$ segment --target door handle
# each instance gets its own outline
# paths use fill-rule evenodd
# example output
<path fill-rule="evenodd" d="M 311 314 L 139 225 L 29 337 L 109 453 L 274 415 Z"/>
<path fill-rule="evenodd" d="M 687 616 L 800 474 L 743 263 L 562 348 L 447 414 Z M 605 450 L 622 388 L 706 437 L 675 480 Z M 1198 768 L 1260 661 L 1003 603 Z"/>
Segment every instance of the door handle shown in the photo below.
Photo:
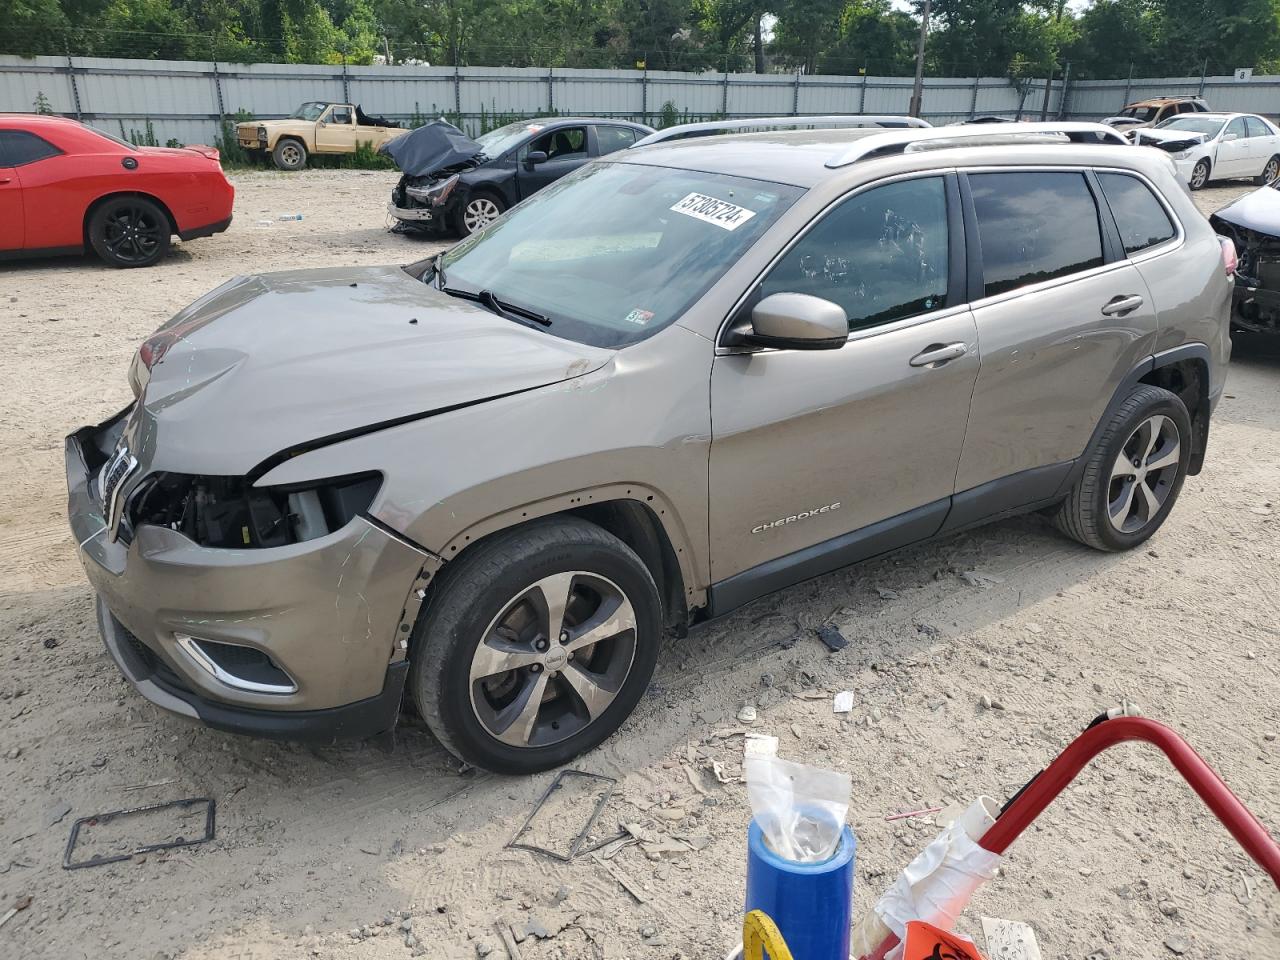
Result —
<path fill-rule="evenodd" d="M 930 344 L 925 350 L 911 358 L 909 362 L 912 367 L 935 367 L 965 355 L 968 349 L 967 344 L 962 342 L 947 344 Z"/>
<path fill-rule="evenodd" d="M 5 184 L 12 182 L 12 178 L 8 177 L 0 177 L 0 185 Z"/>
<path fill-rule="evenodd" d="M 1122 316 L 1133 311 L 1143 305 L 1144 301 L 1140 295 L 1120 295 L 1112 299 L 1101 308 L 1101 313 L 1106 316 Z"/>

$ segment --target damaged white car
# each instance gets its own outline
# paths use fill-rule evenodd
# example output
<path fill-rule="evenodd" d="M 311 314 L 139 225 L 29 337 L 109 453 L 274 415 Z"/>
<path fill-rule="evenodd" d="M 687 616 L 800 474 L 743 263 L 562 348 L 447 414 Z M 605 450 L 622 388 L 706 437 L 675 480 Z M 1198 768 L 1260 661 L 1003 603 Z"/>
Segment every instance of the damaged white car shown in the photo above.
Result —
<path fill-rule="evenodd" d="M 1171 153 L 1180 174 L 1193 190 L 1199 190 L 1213 180 L 1251 177 L 1260 186 L 1280 177 L 1280 130 L 1268 120 L 1253 114 L 1225 113 L 1201 113 L 1174 117 L 1152 128 L 1138 129 L 1126 134 L 1135 145 L 1153 146 Z"/>

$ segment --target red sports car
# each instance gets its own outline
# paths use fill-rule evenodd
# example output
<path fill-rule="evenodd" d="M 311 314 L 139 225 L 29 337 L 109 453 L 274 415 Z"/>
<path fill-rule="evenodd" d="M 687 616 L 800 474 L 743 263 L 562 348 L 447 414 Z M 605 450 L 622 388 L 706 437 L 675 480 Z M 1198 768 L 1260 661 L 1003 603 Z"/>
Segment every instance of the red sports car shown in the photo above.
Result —
<path fill-rule="evenodd" d="M 200 146 L 181 148 L 137 147 L 68 118 L 29 114 L 0 114 L 0 259 L 80 253 L 91 247 L 106 263 L 120 267 L 151 266 L 164 255 L 173 233 L 186 241 L 224 231 L 231 221 L 234 189 L 223 174 L 216 149 Z"/>

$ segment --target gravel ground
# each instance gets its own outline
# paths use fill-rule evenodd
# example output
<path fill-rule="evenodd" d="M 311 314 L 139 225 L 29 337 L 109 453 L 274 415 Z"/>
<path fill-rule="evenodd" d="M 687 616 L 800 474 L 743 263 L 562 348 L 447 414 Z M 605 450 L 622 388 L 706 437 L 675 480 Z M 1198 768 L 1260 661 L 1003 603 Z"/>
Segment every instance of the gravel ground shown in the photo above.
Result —
<path fill-rule="evenodd" d="M 1280 825 L 1280 605 L 1280 345 L 1239 342 L 1204 472 L 1187 482 L 1175 513 L 1146 549 L 1120 556 L 1095 553 L 1060 538 L 1035 517 L 995 525 L 800 585 L 668 645 L 653 688 L 622 732 L 577 765 L 620 780 L 600 822 L 606 834 L 625 820 L 647 837 L 688 840 L 626 847 L 609 862 L 643 896 L 640 904 L 591 858 L 563 864 L 504 847 L 551 778 L 508 779 L 460 770 L 419 725 L 405 727 L 392 754 L 365 744 L 319 749 L 238 738 L 198 728 L 154 709 L 127 688 L 98 642 L 91 599 L 65 525 L 62 435 L 126 404 L 125 365 L 138 342 L 179 307 L 236 273 L 310 265 L 410 262 L 439 248 L 386 233 L 383 213 L 392 175 L 318 170 L 303 175 L 237 174 L 236 222 L 225 235 L 178 246 L 161 268 L 118 272 L 84 258 L 1 266 L 0 317 L 9 347 L 0 358 L 0 645 L 0 916 L 21 896 L 32 902 L 0 928 L 0 957 L 380 958 L 504 956 L 495 921 L 539 928 L 518 947 L 523 958 L 718 958 L 737 939 L 748 806 L 735 778 L 741 767 L 740 705 L 755 704 L 754 730 L 780 736 L 782 756 L 849 771 L 855 784 L 849 818 L 860 840 L 856 901 L 861 911 L 936 829 L 927 819 L 884 820 L 886 815 L 986 793 L 1007 797 L 1100 710 L 1128 696 L 1185 734 L 1266 823 Z M 1002 873 L 973 902 L 963 928 L 976 935 L 980 914 L 1031 922 L 1046 958 L 1259 958 L 1280 956 L 1280 896 L 1156 754 L 1131 746 L 1101 758 L 1015 847 Z M 217 798 L 219 831 L 211 844 L 70 873 L 58 868 L 72 821 L 97 812 L 195 795 Z M 830 619 L 852 642 L 830 655 L 812 630 Z M 1234 184 L 1197 195 L 1207 211 L 1247 188 Z M 852 690 L 854 712 L 833 716 L 830 695 Z M 258 222 L 301 211 L 302 223 Z"/>

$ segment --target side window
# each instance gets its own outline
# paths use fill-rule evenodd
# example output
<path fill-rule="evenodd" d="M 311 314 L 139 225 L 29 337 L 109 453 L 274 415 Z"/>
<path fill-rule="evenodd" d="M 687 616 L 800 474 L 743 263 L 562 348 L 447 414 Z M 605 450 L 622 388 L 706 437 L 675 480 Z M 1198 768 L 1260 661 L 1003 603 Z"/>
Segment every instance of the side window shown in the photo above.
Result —
<path fill-rule="evenodd" d="M 63 151 L 37 135 L 21 130 L 0 130 L 0 167 L 18 167 L 62 154 Z"/>
<path fill-rule="evenodd" d="M 969 181 L 976 212 L 987 296 L 1099 266 L 1104 262 L 1097 206 L 1082 173 L 1026 173 L 970 174 Z"/>
<path fill-rule="evenodd" d="M 636 139 L 635 132 L 630 128 L 614 126 L 596 126 L 596 132 L 598 151 L 601 156 L 633 145 Z"/>
<path fill-rule="evenodd" d="M 1249 137 L 1261 137 L 1271 135 L 1271 132 L 1267 127 L 1259 118 L 1250 116 L 1245 118 Z"/>
<path fill-rule="evenodd" d="M 352 110 L 348 107 L 333 107 L 328 119 L 328 123 L 347 125 L 351 124 L 352 120 Z"/>
<path fill-rule="evenodd" d="M 761 293 L 796 292 L 821 297 L 839 304 L 847 312 L 851 331 L 935 310 L 946 305 L 948 278 L 948 232 L 945 183 L 941 176 L 886 183 L 842 202 L 799 240 L 762 282 Z"/>
<path fill-rule="evenodd" d="M 547 153 L 549 160 L 573 158 L 579 156 L 586 157 L 586 130 L 584 126 L 558 129 L 542 135 L 529 143 L 525 152 L 543 151 Z"/>
<path fill-rule="evenodd" d="M 1125 252 L 1131 254 L 1171 239 L 1176 235 L 1176 231 L 1165 209 L 1146 185 L 1134 177 L 1121 174 L 1099 173 L 1098 178 L 1119 229 Z"/>
<path fill-rule="evenodd" d="M 1229 123 L 1224 133 L 1224 139 L 1231 137 L 1242 139 L 1247 136 L 1247 132 L 1244 119 L 1243 117 L 1237 117 Z"/>

